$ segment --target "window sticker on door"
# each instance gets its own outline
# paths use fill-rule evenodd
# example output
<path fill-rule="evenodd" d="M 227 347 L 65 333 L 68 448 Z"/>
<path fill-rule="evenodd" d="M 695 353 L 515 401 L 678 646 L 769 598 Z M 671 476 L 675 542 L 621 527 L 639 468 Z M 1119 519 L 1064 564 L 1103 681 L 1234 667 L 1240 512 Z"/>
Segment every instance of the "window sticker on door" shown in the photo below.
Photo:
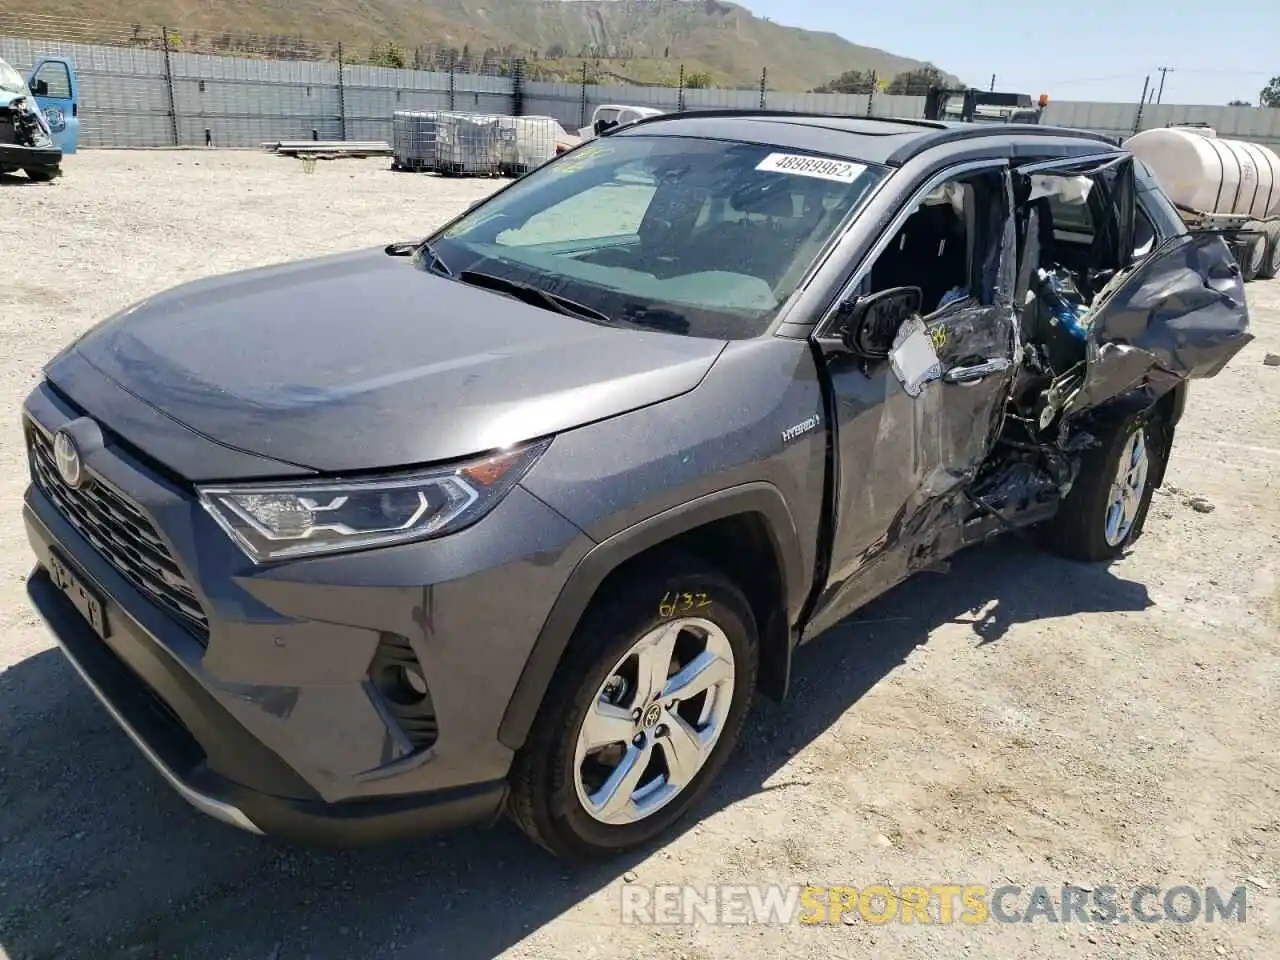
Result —
<path fill-rule="evenodd" d="M 781 153 L 773 153 L 765 157 L 755 168 L 760 171 L 797 175 L 845 183 L 853 183 L 866 169 L 866 165 L 842 160 L 810 156 Z"/>

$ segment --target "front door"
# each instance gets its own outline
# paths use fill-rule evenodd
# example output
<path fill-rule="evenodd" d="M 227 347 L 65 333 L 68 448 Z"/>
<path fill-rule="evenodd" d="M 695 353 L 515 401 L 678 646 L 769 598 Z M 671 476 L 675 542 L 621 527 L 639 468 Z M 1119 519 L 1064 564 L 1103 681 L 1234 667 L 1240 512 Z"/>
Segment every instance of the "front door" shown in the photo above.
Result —
<path fill-rule="evenodd" d="M 1002 160 L 941 177 L 926 186 L 892 224 L 890 237 L 855 276 L 855 302 L 880 291 L 904 286 L 921 288 L 923 315 L 909 318 L 899 330 L 889 357 L 867 360 L 834 336 L 836 319 L 820 328 L 816 340 L 823 353 L 832 389 L 832 418 L 836 440 L 836 481 L 833 550 L 827 583 L 807 633 L 815 635 L 917 568 L 929 565 L 946 548 L 934 538 L 950 525 L 966 486 L 986 456 L 999 428 L 1014 371 L 1016 341 L 1013 303 L 1013 225 L 1007 168 Z"/>
<path fill-rule="evenodd" d="M 32 93 L 48 122 L 54 142 L 64 154 L 73 154 L 77 151 L 79 131 L 79 106 L 77 77 L 70 61 L 63 58 L 45 58 L 36 63 L 29 76 L 28 85 Z"/>

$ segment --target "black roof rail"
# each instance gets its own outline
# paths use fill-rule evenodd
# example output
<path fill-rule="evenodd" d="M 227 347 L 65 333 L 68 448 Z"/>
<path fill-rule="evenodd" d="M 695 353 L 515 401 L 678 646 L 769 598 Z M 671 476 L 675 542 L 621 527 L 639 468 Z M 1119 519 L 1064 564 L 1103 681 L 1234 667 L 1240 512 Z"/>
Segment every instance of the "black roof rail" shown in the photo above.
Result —
<path fill-rule="evenodd" d="M 831 119 L 874 122 L 920 128 L 919 134 L 908 139 L 884 160 L 885 164 L 899 166 L 923 152 L 944 144 L 995 137 L 1024 137 L 1087 140 L 1120 147 L 1121 139 L 1086 130 L 1024 123 L 958 123 L 923 119 L 792 111 L 726 108 L 675 112 L 647 117 L 605 131 L 601 136 L 610 136 L 658 122 L 695 118 L 730 119 L 771 118 L 801 120 Z"/>
<path fill-rule="evenodd" d="M 915 118 L 904 118 L 877 116 L 867 116 L 809 111 L 786 111 L 782 110 L 721 108 L 708 110 L 689 110 L 644 117 L 621 126 L 611 128 L 600 136 L 607 136 L 647 124 L 678 119 L 699 118 L 726 119 L 762 117 L 767 118 L 815 119 L 832 119 L 889 123 L 917 127 L 932 130 L 944 130 L 949 128 L 944 122 Z"/>
<path fill-rule="evenodd" d="M 1112 146 L 1119 146 L 1116 142 L 1102 135 L 1085 130 L 1029 124 L 1007 123 L 998 124 L 986 123 L 965 123 L 954 125 L 948 125 L 933 133 L 925 134 L 907 141 L 884 160 L 889 165 L 900 165 L 932 148 L 949 143 L 993 137 L 1034 137 L 1080 139 L 1106 143 Z"/>

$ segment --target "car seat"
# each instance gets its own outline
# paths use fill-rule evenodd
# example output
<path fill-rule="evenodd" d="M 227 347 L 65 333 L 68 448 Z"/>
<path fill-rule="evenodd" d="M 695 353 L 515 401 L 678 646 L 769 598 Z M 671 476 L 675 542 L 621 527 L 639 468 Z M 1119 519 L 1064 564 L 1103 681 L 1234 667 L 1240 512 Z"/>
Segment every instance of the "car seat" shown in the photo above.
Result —
<path fill-rule="evenodd" d="M 968 286 L 968 259 L 967 236 L 964 222 L 949 203 L 925 204 L 911 215 L 877 261 L 871 272 L 871 290 L 878 291 L 900 286 L 918 286 L 923 294 L 923 309 L 926 314 L 936 310 L 944 295 L 953 288 Z"/>

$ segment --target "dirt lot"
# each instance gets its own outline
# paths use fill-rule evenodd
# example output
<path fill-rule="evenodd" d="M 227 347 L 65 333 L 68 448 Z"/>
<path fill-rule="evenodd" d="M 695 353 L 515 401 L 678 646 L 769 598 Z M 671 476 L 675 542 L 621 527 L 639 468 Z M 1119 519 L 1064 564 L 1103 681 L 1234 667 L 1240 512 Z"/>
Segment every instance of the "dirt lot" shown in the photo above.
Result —
<path fill-rule="evenodd" d="M 1013 542 L 958 557 L 949 576 L 928 575 L 901 588 L 800 656 L 793 699 L 783 708 L 759 704 L 739 754 L 694 826 L 649 855 L 571 873 L 506 827 L 378 850 L 334 852 L 282 848 L 203 819 L 171 793 L 72 674 L 28 608 L 22 582 L 31 561 L 19 519 L 26 476 L 16 413 L 44 361 L 77 332 L 142 295 L 213 272 L 418 236 L 494 184 L 391 174 L 383 161 L 322 162 L 310 176 L 296 162 L 252 154 L 87 152 L 70 160 L 64 180 L 44 187 L 0 176 L 0 247 L 11 265 L 0 288 L 0 809 L 0 957 L 152 958 L 615 957 L 711 958 L 842 957 L 1156 958 L 1275 957 L 1280 919 L 1280 368 L 1263 365 L 1266 352 L 1280 353 L 1280 282 L 1250 286 L 1256 339 L 1221 376 L 1197 387 L 1144 539 L 1111 569 L 1062 563 Z M 620 891 L 629 883 L 1047 884 L 1249 887 L 1246 922 L 943 925 L 637 926 L 620 923 Z"/>

